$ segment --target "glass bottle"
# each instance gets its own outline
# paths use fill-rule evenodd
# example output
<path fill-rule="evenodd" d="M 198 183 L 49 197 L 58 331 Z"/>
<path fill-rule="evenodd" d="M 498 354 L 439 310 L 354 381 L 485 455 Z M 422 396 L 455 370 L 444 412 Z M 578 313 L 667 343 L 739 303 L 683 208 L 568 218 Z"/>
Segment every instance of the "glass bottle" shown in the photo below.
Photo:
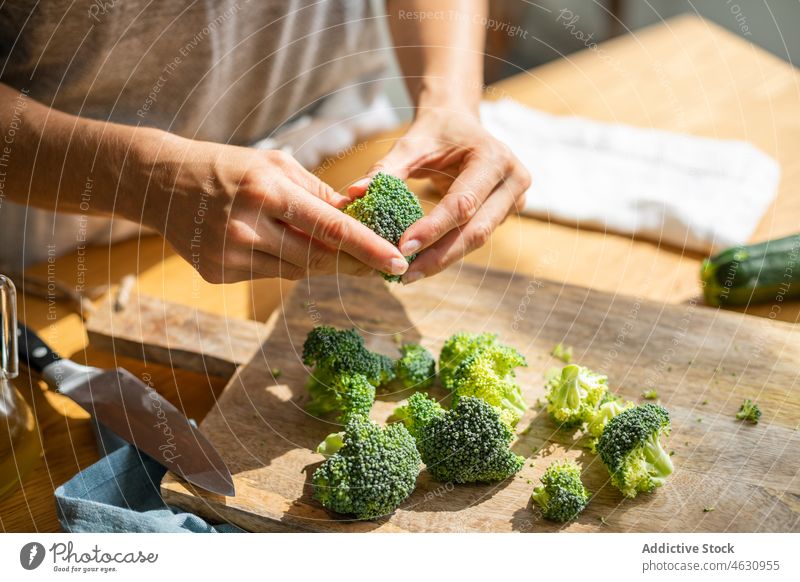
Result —
<path fill-rule="evenodd" d="M 18 374 L 16 291 L 12 281 L 4 275 L 0 276 L 0 497 L 16 489 L 24 477 L 37 463 L 41 455 L 41 447 L 32 411 L 25 400 L 11 382 Z"/>

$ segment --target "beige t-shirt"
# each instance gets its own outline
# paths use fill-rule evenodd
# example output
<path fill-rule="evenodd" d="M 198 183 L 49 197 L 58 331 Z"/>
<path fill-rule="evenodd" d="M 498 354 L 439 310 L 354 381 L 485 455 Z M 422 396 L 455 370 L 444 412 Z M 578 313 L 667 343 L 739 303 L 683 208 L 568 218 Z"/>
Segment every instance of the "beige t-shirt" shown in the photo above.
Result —
<path fill-rule="evenodd" d="M 379 79 L 387 61 L 387 47 L 382 46 L 380 28 L 381 12 L 367 0 L 196 0 L 192 1 L 126 0 L 17 0 L 0 4 L 0 82 L 28 92 L 32 98 L 58 110 L 90 118 L 157 127 L 190 138 L 243 145 L 268 137 L 276 128 L 301 114 L 312 113 L 326 97 L 354 84 L 366 104 L 379 92 Z M 10 203 L 0 191 L 0 269 L 17 269 L 72 250 L 79 244 L 130 235 L 130 226 L 102 218 L 60 214 Z M 13 163 L 13 148 L 6 163 Z"/>

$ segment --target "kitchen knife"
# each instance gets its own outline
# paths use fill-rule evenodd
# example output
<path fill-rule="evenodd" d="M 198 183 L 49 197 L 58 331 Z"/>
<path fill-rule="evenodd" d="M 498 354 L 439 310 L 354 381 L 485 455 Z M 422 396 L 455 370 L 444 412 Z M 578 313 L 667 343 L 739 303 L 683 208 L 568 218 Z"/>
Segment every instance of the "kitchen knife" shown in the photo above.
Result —
<path fill-rule="evenodd" d="M 70 398 L 89 413 L 99 422 L 173 472 L 190 482 L 209 491 L 228 496 L 235 496 L 235 491 L 231 475 L 224 462 L 209 441 L 188 421 L 186 417 L 152 388 L 124 369 L 104 370 L 79 364 L 58 355 L 32 330 L 19 323 L 17 348 L 21 362 L 40 374 L 50 388 Z"/>

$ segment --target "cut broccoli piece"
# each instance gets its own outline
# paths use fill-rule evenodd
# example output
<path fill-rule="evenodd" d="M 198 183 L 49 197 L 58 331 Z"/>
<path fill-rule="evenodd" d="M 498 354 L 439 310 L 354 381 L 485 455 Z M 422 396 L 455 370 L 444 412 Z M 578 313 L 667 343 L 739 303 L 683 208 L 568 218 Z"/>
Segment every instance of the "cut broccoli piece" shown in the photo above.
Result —
<path fill-rule="evenodd" d="M 394 424 L 383 427 L 365 417 L 355 415 L 348 420 L 342 439 L 342 444 L 312 475 L 313 495 L 323 506 L 338 513 L 352 515 L 361 520 L 373 519 L 390 514 L 413 492 L 420 469 L 421 459 L 413 438 L 402 424 Z M 331 449 L 338 445 L 333 437 Z"/>
<path fill-rule="evenodd" d="M 373 386 L 380 386 L 394 378 L 394 363 L 388 356 L 373 353 L 366 349 L 363 338 L 355 329 L 341 330 L 328 326 L 320 326 L 313 329 L 308 335 L 303 347 L 303 362 L 307 365 L 315 365 L 317 370 L 323 370 L 334 376 L 342 374 L 363 374 Z"/>
<path fill-rule="evenodd" d="M 514 425 L 526 411 L 527 405 L 515 380 L 514 368 L 527 365 L 526 359 L 515 349 L 500 343 L 495 334 L 488 333 L 474 334 L 462 332 L 453 335 L 444 344 L 439 358 L 440 378 L 443 386 L 452 392 L 454 406 L 463 396 L 473 396 L 481 398 L 499 408 L 505 419 Z"/>
<path fill-rule="evenodd" d="M 415 222 L 424 216 L 424 212 L 417 196 L 408 189 L 404 181 L 396 177 L 380 172 L 371 181 L 364 196 L 355 200 L 345 207 L 344 212 L 363 223 L 380 236 L 397 246 L 404 232 Z M 388 281 L 396 282 L 400 280 L 400 276 L 383 273 L 383 277 Z M 416 258 L 416 254 L 405 258 L 410 263 Z"/>
<path fill-rule="evenodd" d="M 748 421 L 753 424 L 757 424 L 762 414 L 762 413 L 757 403 L 749 399 L 746 399 L 741 406 L 736 415 L 736 419 Z"/>
<path fill-rule="evenodd" d="M 645 391 L 642 393 L 642 397 L 647 400 L 657 400 L 659 397 L 658 393 L 655 389 L 652 389 Z"/>
<path fill-rule="evenodd" d="M 474 334 L 461 332 L 453 335 L 445 342 L 440 353 L 439 364 L 439 373 L 442 386 L 451 391 L 454 386 L 454 373 L 463 359 L 484 348 L 498 343 L 496 334 L 488 333 Z"/>
<path fill-rule="evenodd" d="M 532 499 L 540 507 L 545 518 L 557 522 L 566 522 L 575 518 L 587 505 L 590 495 L 581 482 L 581 474 L 580 469 L 574 461 L 553 462 L 546 470 L 540 479 L 542 484 L 533 490 Z"/>
<path fill-rule="evenodd" d="M 332 413 L 339 412 L 341 421 L 346 422 L 347 417 L 354 414 L 368 415 L 374 402 L 376 391 L 375 386 L 369 383 L 364 375 L 358 374 L 333 376 L 318 372 L 316 377 L 311 378 L 307 387 L 310 399 L 305 408 L 307 412 L 316 416 L 324 416 Z"/>
<path fill-rule="evenodd" d="M 418 344 L 405 344 L 400 348 L 401 356 L 395 363 L 396 376 L 402 383 L 405 388 L 415 388 L 422 389 L 430 387 L 433 383 L 435 376 L 436 362 L 432 354 L 425 348 Z"/>
<path fill-rule="evenodd" d="M 453 406 L 463 397 L 477 397 L 500 409 L 501 413 L 512 425 L 516 425 L 527 409 L 527 404 L 524 399 L 520 387 L 516 382 L 514 368 L 527 365 L 525 358 L 513 348 L 496 343 L 475 352 L 464 358 L 453 373 L 452 386 Z"/>
<path fill-rule="evenodd" d="M 312 414 L 322 415 L 337 411 L 341 412 L 343 422 L 349 414 L 368 414 L 375 397 L 375 387 L 386 383 L 394 378 L 394 364 L 390 357 L 373 353 L 366 349 L 363 339 L 355 329 L 340 330 L 327 326 L 315 327 L 307 336 L 303 349 L 303 362 L 307 365 L 315 365 L 314 373 L 309 383 L 308 388 L 311 399 L 306 408 Z"/>
<path fill-rule="evenodd" d="M 564 367 L 560 376 L 551 380 L 548 384 L 547 389 L 548 411 L 554 420 L 566 427 L 575 427 L 591 420 L 598 406 L 607 392 L 607 377 L 596 373 L 583 366 L 571 364 Z"/>
<path fill-rule="evenodd" d="M 668 434 L 670 427 L 669 413 L 661 406 L 650 402 L 623 411 L 608 422 L 597 444 L 597 451 L 610 473 L 613 484 L 627 497 L 634 497 L 640 492 L 649 492 L 665 483 L 666 479 L 673 471 L 673 466 L 670 456 L 663 448 L 660 441 L 661 434 Z"/>
<path fill-rule="evenodd" d="M 550 354 L 568 364 L 572 361 L 573 353 L 573 348 L 570 346 L 565 346 L 561 343 L 556 344 Z"/>
<path fill-rule="evenodd" d="M 325 440 L 320 443 L 316 448 L 316 452 L 326 457 L 329 457 L 339 451 L 344 444 L 345 431 L 341 432 L 333 433 L 327 436 Z"/>
<path fill-rule="evenodd" d="M 606 426 L 609 421 L 622 412 L 635 406 L 635 403 L 629 401 L 624 403 L 617 397 L 608 392 L 604 399 L 594 413 L 591 419 L 587 422 L 586 431 L 591 438 L 590 443 L 590 447 L 593 452 L 596 452 L 596 445 Z"/>
<path fill-rule="evenodd" d="M 435 479 L 442 482 L 462 483 L 500 481 L 517 473 L 523 465 L 525 459 L 508 449 L 514 435 L 509 424 L 503 421 L 498 410 L 480 398 L 462 397 L 451 411 L 443 409 L 439 404 L 422 393 L 415 393 L 397 416 L 403 419 L 417 443 L 417 447 L 428 470 Z"/>

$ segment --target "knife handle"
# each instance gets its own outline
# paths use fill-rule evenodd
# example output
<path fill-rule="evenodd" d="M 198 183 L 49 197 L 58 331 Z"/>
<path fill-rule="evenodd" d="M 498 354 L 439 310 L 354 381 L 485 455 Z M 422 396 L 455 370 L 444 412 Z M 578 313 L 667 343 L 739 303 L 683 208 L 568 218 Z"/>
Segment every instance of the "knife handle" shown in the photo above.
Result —
<path fill-rule="evenodd" d="M 17 346 L 19 358 L 29 369 L 41 374 L 46 367 L 54 362 L 61 360 L 61 357 L 54 351 L 32 330 L 19 322 L 17 330 L 18 339 Z"/>

